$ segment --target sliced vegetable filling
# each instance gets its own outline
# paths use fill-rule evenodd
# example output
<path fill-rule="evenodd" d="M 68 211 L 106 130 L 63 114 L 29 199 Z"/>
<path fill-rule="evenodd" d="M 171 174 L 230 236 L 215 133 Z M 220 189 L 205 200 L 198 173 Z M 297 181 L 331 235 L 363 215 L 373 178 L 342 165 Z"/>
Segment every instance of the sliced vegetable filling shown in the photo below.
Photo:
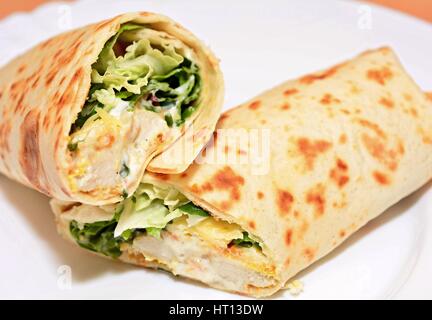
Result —
<path fill-rule="evenodd" d="M 172 187 L 164 188 L 150 184 L 142 183 L 133 196 L 119 203 L 116 207 L 111 220 L 81 224 L 73 219 L 69 226 L 71 234 L 78 244 L 82 247 L 115 258 L 119 257 L 122 252 L 121 247 L 122 243 L 131 243 L 137 236 L 149 236 L 157 238 L 161 238 L 168 225 L 185 222 L 189 232 L 196 234 L 205 240 L 215 241 L 224 240 L 220 242 L 227 247 L 235 246 L 239 248 L 254 248 L 261 251 L 261 244 L 253 238 L 238 225 L 215 219 L 205 210 L 195 205 L 182 194 Z"/>
<path fill-rule="evenodd" d="M 107 41 L 92 69 L 90 90 L 85 104 L 71 128 L 71 139 L 68 147 L 71 152 L 78 149 L 81 136 L 76 133 L 85 126 L 101 118 L 112 117 L 120 120 L 122 112 L 131 112 L 138 108 L 145 109 L 159 114 L 166 122 L 168 126 L 179 126 L 198 109 L 197 103 L 201 90 L 201 80 L 198 66 L 192 61 L 181 55 L 171 42 L 159 35 L 155 36 L 154 31 L 141 25 L 129 23 L 122 25 L 119 31 Z"/>

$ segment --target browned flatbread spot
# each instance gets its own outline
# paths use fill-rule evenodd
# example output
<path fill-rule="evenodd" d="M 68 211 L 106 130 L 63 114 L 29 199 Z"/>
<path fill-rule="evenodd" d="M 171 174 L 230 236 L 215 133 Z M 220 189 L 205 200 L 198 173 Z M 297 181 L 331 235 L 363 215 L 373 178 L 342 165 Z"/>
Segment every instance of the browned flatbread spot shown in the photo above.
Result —
<path fill-rule="evenodd" d="M 9 136 L 11 131 L 11 123 L 10 119 L 7 119 L 3 118 L 1 123 L 0 126 L 0 150 L 3 152 L 10 152 L 9 140 Z"/>
<path fill-rule="evenodd" d="M 299 90 L 295 88 L 290 88 L 292 89 L 286 89 L 283 93 L 284 96 L 290 96 L 295 94 L 299 92 Z"/>
<path fill-rule="evenodd" d="M 312 261 L 314 259 L 315 255 L 315 250 L 311 248 L 306 248 L 303 252 L 308 261 Z"/>
<path fill-rule="evenodd" d="M 389 67 L 383 67 L 379 69 L 371 69 L 367 71 L 367 79 L 374 81 L 381 85 L 385 85 L 387 81 L 391 79 L 393 76 L 393 74 Z"/>
<path fill-rule="evenodd" d="M 324 153 L 329 150 L 332 145 L 333 144 L 329 142 L 324 140 L 312 140 L 308 138 L 300 138 L 297 142 L 297 148 L 299 153 L 304 157 L 306 164 L 307 169 L 312 170 L 314 166 L 314 161 L 320 154 Z"/>
<path fill-rule="evenodd" d="M 377 138 L 372 137 L 367 134 L 362 134 L 361 138 L 364 145 L 371 156 L 391 170 L 394 171 L 398 168 L 399 156 L 403 154 L 404 150 L 403 146 L 400 142 L 397 148 L 395 149 L 390 148 L 386 145 L 385 140 Z"/>
<path fill-rule="evenodd" d="M 248 222 L 248 226 L 252 229 L 255 230 L 256 229 L 256 225 L 254 221 L 252 221 L 252 220 Z"/>
<path fill-rule="evenodd" d="M 339 143 L 341 144 L 345 144 L 347 142 L 347 138 L 346 134 L 341 134 L 339 138 Z"/>
<path fill-rule="evenodd" d="M 380 104 L 390 109 L 394 107 L 394 101 L 390 99 L 385 97 L 381 97 L 379 101 Z"/>
<path fill-rule="evenodd" d="M 288 247 L 289 246 L 292 244 L 292 239 L 293 233 L 292 229 L 288 229 L 285 234 L 285 243 Z"/>
<path fill-rule="evenodd" d="M 290 105 L 290 104 L 286 102 L 287 103 L 285 103 L 279 108 L 282 110 L 289 110 L 291 106 Z"/>
<path fill-rule="evenodd" d="M 336 161 L 336 165 L 335 166 L 330 172 L 330 177 L 332 181 L 336 183 L 336 185 L 340 188 L 344 187 L 349 181 L 350 179 L 348 173 L 348 165 L 342 160 L 338 158 Z"/>
<path fill-rule="evenodd" d="M 277 197 L 276 201 L 279 212 L 281 215 L 285 215 L 289 213 L 291 209 L 292 205 L 294 201 L 294 198 L 291 193 L 285 190 L 277 190 Z"/>
<path fill-rule="evenodd" d="M 384 131 L 376 124 L 368 120 L 364 119 L 356 119 L 359 124 L 365 128 L 372 130 L 374 133 L 380 137 L 385 139 L 386 137 L 386 135 Z"/>
<path fill-rule="evenodd" d="M 327 94 L 324 94 L 322 98 L 321 98 L 319 102 L 324 105 L 329 105 L 335 103 L 337 103 L 336 104 L 341 102 L 341 100 L 335 97 L 331 94 L 329 93 L 325 93 Z"/>
<path fill-rule="evenodd" d="M 319 184 L 307 192 L 306 197 L 306 202 L 311 205 L 314 206 L 315 210 L 315 217 L 317 218 L 323 215 L 325 211 L 326 202 L 325 195 L 325 187 L 321 184 Z"/>
<path fill-rule="evenodd" d="M 253 101 L 253 102 L 249 104 L 248 108 L 251 110 L 258 110 L 256 109 L 260 108 L 261 104 L 261 101 L 259 100 L 255 101 Z"/>
<path fill-rule="evenodd" d="M 383 173 L 378 171 L 374 171 L 373 174 L 374 179 L 381 185 L 388 185 L 390 184 L 390 180 L 388 176 L 387 175 Z"/>
<path fill-rule="evenodd" d="M 307 75 L 299 79 L 300 83 L 302 83 L 308 85 L 313 83 L 316 81 L 323 80 L 328 78 L 335 74 L 337 71 L 341 66 L 342 65 L 337 65 L 324 71 L 320 73 L 316 73 Z"/>
<path fill-rule="evenodd" d="M 24 64 L 18 67 L 20 68 L 17 69 L 17 73 L 19 74 L 23 72 L 27 67 L 27 66 L 28 65 Z"/>
<path fill-rule="evenodd" d="M 419 117 L 418 116 L 418 113 L 416 108 L 413 107 L 409 109 L 409 111 L 410 115 L 411 115 L 415 118 Z"/>
<path fill-rule="evenodd" d="M 236 174 L 231 167 L 226 166 L 218 172 L 213 176 L 211 180 L 213 185 L 214 185 L 215 189 L 229 190 L 231 200 L 236 200 L 236 201 L 240 200 L 241 195 L 240 192 L 240 188 L 244 183 L 244 178 L 241 176 Z"/>
<path fill-rule="evenodd" d="M 261 200 L 262 199 L 264 198 L 264 193 L 260 191 L 258 191 L 257 194 L 257 198 Z"/>
<path fill-rule="evenodd" d="M 429 136 L 425 129 L 421 128 L 423 127 L 418 127 L 417 130 L 424 144 L 432 144 L 432 132 Z"/>

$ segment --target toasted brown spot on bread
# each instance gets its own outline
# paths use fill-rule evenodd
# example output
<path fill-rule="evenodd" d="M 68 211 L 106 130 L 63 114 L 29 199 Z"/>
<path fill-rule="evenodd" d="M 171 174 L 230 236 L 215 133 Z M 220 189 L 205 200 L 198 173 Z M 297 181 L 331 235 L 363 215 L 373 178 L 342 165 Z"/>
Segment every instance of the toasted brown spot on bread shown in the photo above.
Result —
<path fill-rule="evenodd" d="M 340 112 L 346 115 L 350 115 L 351 113 L 352 112 L 346 109 L 340 109 Z"/>
<path fill-rule="evenodd" d="M 339 103 L 341 102 L 340 99 L 339 99 L 335 97 L 331 94 L 329 93 L 325 93 L 327 94 L 324 94 L 322 98 L 321 98 L 319 102 L 324 105 L 329 105 L 335 103 Z"/>
<path fill-rule="evenodd" d="M 287 89 L 283 92 L 284 96 L 290 96 L 299 92 L 299 90 L 295 88 L 289 88 L 291 89 Z"/>
<path fill-rule="evenodd" d="M 349 181 L 350 179 L 348 173 L 348 165 L 342 160 L 338 158 L 336 161 L 336 163 L 335 167 L 331 169 L 330 173 L 330 177 L 332 181 L 336 183 L 336 185 L 340 188 L 344 187 Z"/>
<path fill-rule="evenodd" d="M 287 246 L 290 246 L 292 243 L 292 239 L 293 233 L 292 229 L 288 229 L 285 234 L 285 242 Z"/>
<path fill-rule="evenodd" d="M 224 211 L 229 210 L 235 202 L 240 200 L 241 197 L 240 188 L 244 183 L 244 178 L 234 172 L 231 167 L 227 166 L 220 170 L 208 181 L 201 185 L 195 184 L 189 187 L 190 191 L 197 194 L 201 194 L 206 192 L 210 192 L 214 190 L 228 191 L 229 195 L 229 199 L 222 201 L 214 205 Z"/>
<path fill-rule="evenodd" d="M 45 85 L 48 86 L 51 84 L 57 73 L 57 71 L 55 70 L 51 71 L 46 75 L 45 81 Z"/>
<path fill-rule="evenodd" d="M 340 66 L 341 65 L 337 65 L 324 71 L 320 73 L 316 73 L 307 75 L 302 77 L 299 81 L 304 84 L 308 85 L 311 84 L 316 81 L 323 80 L 327 78 L 328 78 L 336 73 Z"/>
<path fill-rule="evenodd" d="M 254 221 L 252 221 L 252 220 L 248 222 L 248 226 L 252 229 L 255 230 L 256 229 L 256 225 Z"/>
<path fill-rule="evenodd" d="M 367 71 L 367 79 L 376 82 L 381 85 L 385 85 L 387 81 L 391 79 L 393 76 L 393 74 L 389 67 L 383 67 L 379 69 L 371 69 Z"/>
<path fill-rule="evenodd" d="M 323 215 L 325 211 L 326 202 L 325 195 L 325 189 L 323 185 L 321 184 L 317 184 L 316 186 L 307 192 L 306 197 L 306 202 L 311 205 L 315 208 L 315 217 L 319 217 Z"/>
<path fill-rule="evenodd" d="M 297 148 L 299 152 L 304 158 L 306 163 L 306 167 L 310 170 L 312 170 L 314 166 L 314 161 L 320 154 L 324 153 L 329 150 L 332 145 L 333 144 L 329 142 L 324 140 L 312 140 L 308 138 L 300 138 L 297 142 Z"/>
<path fill-rule="evenodd" d="M 226 211 L 230 209 L 232 206 L 232 202 L 230 201 L 222 201 L 218 204 L 216 204 L 216 207 L 222 211 Z"/>
<path fill-rule="evenodd" d="M 36 88 L 40 80 L 40 75 L 38 75 L 34 80 L 32 84 L 31 83 L 31 88 L 34 89 Z"/>
<path fill-rule="evenodd" d="M 71 79 L 70 84 L 72 85 L 76 82 L 80 81 L 84 75 L 85 73 L 84 69 L 81 66 L 73 75 Z"/>
<path fill-rule="evenodd" d="M 385 97 L 381 97 L 379 101 L 380 104 L 388 108 L 393 108 L 394 106 L 394 104 L 393 100 L 390 99 Z"/>
<path fill-rule="evenodd" d="M 373 174 L 374 179 L 381 185 L 388 185 L 390 184 L 390 180 L 388 176 L 384 173 L 378 171 L 374 171 Z"/>
<path fill-rule="evenodd" d="M 211 183 L 209 182 L 204 183 L 201 187 L 201 190 L 204 192 L 209 192 L 213 191 L 213 187 Z"/>
<path fill-rule="evenodd" d="M 3 152 L 10 152 L 9 140 L 9 136 L 11 131 L 11 120 L 9 119 L 3 119 L 0 121 L 2 121 L 0 125 L 0 150 Z"/>
<path fill-rule="evenodd" d="M 339 138 L 339 143 L 341 144 L 345 144 L 347 142 L 347 138 L 346 134 L 341 134 Z"/>
<path fill-rule="evenodd" d="M 53 57 L 55 59 L 56 59 L 62 54 L 63 50 L 63 48 L 59 48 L 61 49 L 57 50 Z"/>
<path fill-rule="evenodd" d="M 371 130 L 380 137 L 382 138 L 386 138 L 386 135 L 384 131 L 376 124 L 368 120 L 364 119 L 357 119 L 357 122 L 363 127 Z"/>
<path fill-rule="evenodd" d="M 428 134 L 425 129 L 421 128 L 423 127 L 418 127 L 417 130 L 421 138 L 423 143 L 426 144 L 432 144 L 432 134 L 428 135 Z"/>
<path fill-rule="evenodd" d="M 285 103 L 279 108 L 282 110 L 289 110 L 290 108 L 290 104 L 286 102 L 287 103 Z"/>
<path fill-rule="evenodd" d="M 159 133 L 156 138 L 158 139 L 156 140 L 160 143 L 164 142 L 164 135 L 161 133 Z"/>
<path fill-rule="evenodd" d="M 291 209 L 292 205 L 294 201 L 294 198 L 291 193 L 285 190 L 277 190 L 277 197 L 276 202 L 279 212 L 281 215 L 285 215 L 289 213 Z"/>
<path fill-rule="evenodd" d="M 426 98 L 430 101 L 432 101 L 432 92 L 427 92 L 426 94 Z"/>
<path fill-rule="evenodd" d="M 218 121 L 218 125 L 221 125 L 225 120 L 229 118 L 229 114 L 227 113 L 225 113 L 221 115 Z"/>
<path fill-rule="evenodd" d="M 404 99 L 408 102 L 411 102 L 412 100 L 412 96 L 410 94 L 406 93 L 403 94 Z"/>
<path fill-rule="evenodd" d="M 412 107 L 409 109 L 410 116 L 411 115 L 415 118 L 419 117 L 418 116 L 418 113 L 416 108 Z"/>
<path fill-rule="evenodd" d="M 306 248 L 303 252 L 306 258 L 309 262 L 313 260 L 315 256 L 315 250 L 311 248 Z"/>
<path fill-rule="evenodd" d="M 387 146 L 384 140 L 372 137 L 367 134 L 362 134 L 361 139 L 368 152 L 371 156 L 391 170 L 394 171 L 398 168 L 399 156 L 403 154 L 403 148 L 401 148 L 401 144 L 399 143 L 396 149 L 392 149 Z"/>
<path fill-rule="evenodd" d="M 248 108 L 251 110 L 255 110 L 259 108 L 260 108 L 261 105 L 261 101 L 257 100 L 258 101 L 254 101 L 249 104 Z"/>
<path fill-rule="evenodd" d="M 28 65 L 24 64 L 22 65 L 17 69 L 17 73 L 19 74 L 23 72 L 27 67 L 27 66 Z"/>
<path fill-rule="evenodd" d="M 46 194 L 49 194 L 44 180 L 45 174 L 42 163 L 41 158 L 39 140 L 39 125 L 40 111 L 33 109 L 26 115 L 21 125 L 20 130 L 21 147 L 19 157 L 19 161 L 21 168 L 29 183 L 38 190 Z"/>
<path fill-rule="evenodd" d="M 180 176 L 182 178 L 186 178 L 188 176 L 187 172 L 183 172 Z"/>
<path fill-rule="evenodd" d="M 258 191 L 257 194 L 257 198 L 261 200 L 262 199 L 264 198 L 264 193 L 260 191 Z"/>
<path fill-rule="evenodd" d="M 342 238 L 346 236 L 346 234 L 345 230 L 341 229 L 339 232 L 339 236 Z"/>
<path fill-rule="evenodd" d="M 241 196 L 240 193 L 240 188 L 244 183 L 244 178 L 241 176 L 236 174 L 231 167 L 227 166 L 220 170 L 213 176 L 212 181 L 214 185 L 215 189 L 229 190 L 230 194 L 231 200 L 239 200 Z"/>

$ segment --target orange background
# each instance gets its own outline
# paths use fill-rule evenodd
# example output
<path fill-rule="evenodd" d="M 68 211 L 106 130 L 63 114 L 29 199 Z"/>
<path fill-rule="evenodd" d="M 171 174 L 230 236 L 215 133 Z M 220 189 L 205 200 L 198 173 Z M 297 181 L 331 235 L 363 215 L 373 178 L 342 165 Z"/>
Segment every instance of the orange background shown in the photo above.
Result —
<path fill-rule="evenodd" d="M 369 0 L 370 3 L 375 3 L 393 8 L 418 17 L 428 21 L 432 23 L 432 0 Z M 39 5 L 43 3 L 50 2 L 54 0 L 0 0 L 0 19 L 14 12 L 19 11 L 28 11 L 33 9 Z M 74 1 L 72 0 L 66 0 L 69 1 Z"/>

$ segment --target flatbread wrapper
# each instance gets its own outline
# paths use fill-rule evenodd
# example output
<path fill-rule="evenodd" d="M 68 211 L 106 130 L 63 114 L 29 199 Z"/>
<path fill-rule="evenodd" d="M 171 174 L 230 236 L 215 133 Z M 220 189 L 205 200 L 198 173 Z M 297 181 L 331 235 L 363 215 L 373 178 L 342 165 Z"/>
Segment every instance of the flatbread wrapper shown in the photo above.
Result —
<path fill-rule="evenodd" d="M 215 137 L 187 171 L 179 175 L 146 174 L 142 181 L 143 190 L 150 190 L 152 185 L 178 191 L 196 206 L 208 212 L 210 216 L 198 222 L 188 221 L 193 215 L 193 210 L 186 215 L 175 219 L 162 230 L 159 238 L 152 236 L 154 230 L 150 229 L 121 244 L 119 260 L 143 266 L 164 268 L 178 275 L 198 280 L 216 288 L 257 297 L 269 296 L 280 289 L 299 272 L 333 250 L 357 230 L 430 180 L 432 176 L 432 103 L 408 75 L 390 47 L 366 52 L 355 58 L 326 70 L 286 82 L 223 114 L 218 123 Z M 60 233 L 72 240 L 70 224 L 72 220 L 90 222 L 103 219 L 103 214 L 113 209 L 52 201 Z M 122 219 L 123 212 L 117 226 L 123 232 L 127 226 Z M 241 137 L 236 143 L 228 139 L 238 131 Z M 164 203 L 172 205 L 172 197 L 165 196 Z M 140 203 L 142 195 L 136 194 L 136 201 Z M 146 191 L 145 198 L 154 191 Z"/>
<path fill-rule="evenodd" d="M 142 12 L 125 14 L 58 35 L 36 46 L 0 68 L 0 172 L 12 179 L 52 197 L 68 201 L 77 201 L 98 205 L 116 202 L 135 191 L 146 168 L 155 172 L 176 173 L 184 171 L 210 138 L 220 114 L 223 98 L 223 80 L 217 59 L 203 43 L 182 26 L 167 17 L 155 13 Z M 170 125 L 173 121 L 172 117 L 166 121 L 160 115 L 166 107 L 162 103 L 178 103 L 175 99 L 168 96 L 169 92 L 181 95 L 188 89 L 183 85 L 165 92 L 158 89 L 143 91 L 143 83 L 162 86 L 167 72 L 172 72 L 171 80 L 183 73 L 191 72 L 188 80 L 200 82 L 200 93 L 196 100 L 184 104 L 188 111 L 187 120 L 182 108 L 178 113 L 180 125 Z M 120 55 L 130 54 L 129 59 L 110 56 L 111 52 L 105 52 L 107 62 L 100 57 L 107 43 L 124 29 L 119 41 L 111 43 L 112 51 L 124 51 Z M 181 150 L 186 145 L 194 147 L 180 159 L 161 158 L 161 152 Z M 132 99 L 139 99 L 147 104 L 130 112 L 124 112 L 128 106 L 133 108 Z M 107 87 L 96 97 L 88 90 L 99 89 L 107 83 Z M 118 68 L 110 74 L 106 71 L 110 63 Z M 106 103 L 121 106 L 109 109 L 101 102 L 104 98 Z M 91 115 L 88 126 L 78 121 Z M 142 79 L 137 76 L 133 72 L 142 72 Z M 164 101 L 158 96 L 161 92 L 165 95 Z M 126 43 L 130 48 L 120 48 Z M 94 73 L 94 68 L 99 69 L 99 73 Z"/>

